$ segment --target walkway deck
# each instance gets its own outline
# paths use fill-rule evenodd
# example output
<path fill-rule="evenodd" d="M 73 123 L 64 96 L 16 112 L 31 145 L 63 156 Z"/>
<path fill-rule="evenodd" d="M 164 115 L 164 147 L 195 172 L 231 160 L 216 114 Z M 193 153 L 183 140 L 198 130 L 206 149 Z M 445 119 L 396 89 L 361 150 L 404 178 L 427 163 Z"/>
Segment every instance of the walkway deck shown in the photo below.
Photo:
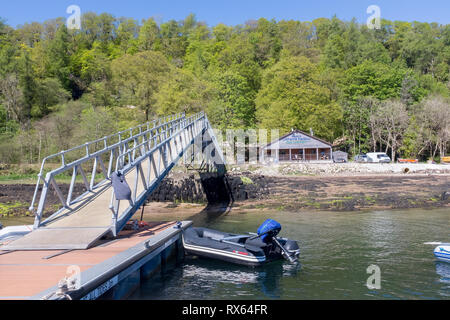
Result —
<path fill-rule="evenodd" d="M 143 243 L 155 242 L 153 247 L 147 250 L 147 254 L 161 247 L 165 248 L 164 242 L 175 234 L 179 234 L 180 230 L 174 228 L 175 222 L 162 222 L 158 223 L 151 223 L 137 231 L 121 231 L 115 240 L 100 240 L 96 246 L 87 250 L 59 251 L 50 250 L 30 251 L 14 251 L 10 252 L 0 251 L 0 299 L 31 299 L 39 298 L 39 296 L 58 284 L 58 282 L 66 276 L 72 276 L 68 271 L 69 266 L 79 266 L 81 273 L 82 285 L 89 281 L 88 273 L 98 278 L 102 271 L 106 272 L 118 267 L 123 262 L 134 257 L 137 253 L 142 254 Z M 192 222 L 183 222 L 183 227 L 189 226 Z M 140 250 L 132 250 L 139 246 Z"/>
<path fill-rule="evenodd" d="M 74 211 L 65 210 L 55 217 L 44 227 L 37 229 L 20 239 L 15 241 L 0 249 L 7 250 L 58 250 L 81 249 L 87 249 L 98 239 L 110 231 L 112 223 L 112 214 L 109 208 L 111 196 L 111 187 L 109 184 L 105 189 L 86 204 Z M 140 178 L 137 182 L 137 196 L 145 192 L 145 188 Z M 135 178 L 133 172 L 129 172 L 126 176 L 126 180 L 130 186 L 134 184 Z M 142 163 L 143 172 L 147 172 L 151 164 L 149 160 L 145 160 Z M 151 172 L 151 182 L 157 178 L 153 169 Z M 119 216 L 124 212 L 127 206 L 121 206 Z M 156 165 L 163 166 L 162 162 Z"/>

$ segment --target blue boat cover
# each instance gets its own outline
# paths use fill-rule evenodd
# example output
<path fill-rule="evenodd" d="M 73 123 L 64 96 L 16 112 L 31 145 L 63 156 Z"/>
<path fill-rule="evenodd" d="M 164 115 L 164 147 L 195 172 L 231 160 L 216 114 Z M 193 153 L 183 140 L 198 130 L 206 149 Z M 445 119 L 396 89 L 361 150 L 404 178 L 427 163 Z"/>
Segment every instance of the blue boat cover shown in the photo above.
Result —
<path fill-rule="evenodd" d="M 263 234 L 265 235 L 261 236 L 261 240 L 265 242 L 271 238 L 271 237 L 275 237 L 281 230 L 281 224 L 274 220 L 270 219 L 268 219 L 258 228 L 257 233 L 259 235 Z"/>

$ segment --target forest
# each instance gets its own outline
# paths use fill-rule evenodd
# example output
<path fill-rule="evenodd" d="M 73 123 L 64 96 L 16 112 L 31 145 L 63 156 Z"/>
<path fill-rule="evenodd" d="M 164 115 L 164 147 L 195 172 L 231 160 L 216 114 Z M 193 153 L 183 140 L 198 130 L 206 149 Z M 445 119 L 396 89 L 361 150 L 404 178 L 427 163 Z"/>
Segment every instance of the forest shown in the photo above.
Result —
<path fill-rule="evenodd" d="M 4 19 L 0 19 L 0 163 L 38 163 L 46 156 L 164 115 L 185 111 L 189 115 L 204 110 L 216 129 L 252 128 L 279 129 L 281 134 L 297 129 L 308 132 L 312 129 L 315 135 L 333 143 L 338 150 L 348 151 L 351 155 L 372 151 L 388 152 L 393 158 L 401 157 L 438 160 L 448 152 L 450 145 L 450 25 L 430 23 L 381 20 L 381 29 L 371 29 L 355 20 L 343 21 L 336 17 L 304 21 L 251 20 L 236 26 L 221 24 L 209 26 L 191 14 L 181 21 L 171 20 L 160 24 L 152 18 L 143 21 L 90 12 L 83 14 L 80 30 L 68 30 L 65 18 L 29 23 L 13 28 Z"/>

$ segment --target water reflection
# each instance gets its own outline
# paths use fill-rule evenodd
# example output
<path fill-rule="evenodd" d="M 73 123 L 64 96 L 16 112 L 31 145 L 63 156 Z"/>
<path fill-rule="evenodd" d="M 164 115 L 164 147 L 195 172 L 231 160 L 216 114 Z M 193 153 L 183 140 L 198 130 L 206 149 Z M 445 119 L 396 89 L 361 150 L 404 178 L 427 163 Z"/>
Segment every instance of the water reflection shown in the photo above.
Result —
<path fill-rule="evenodd" d="M 274 262 L 259 268 L 243 267 L 219 261 L 203 259 L 188 259 L 180 266 L 160 279 L 153 279 L 143 284 L 140 292 L 131 298 L 138 299 L 250 299 L 254 300 L 263 299 L 450 299 L 450 263 L 435 262 L 432 252 L 432 248 L 424 243 L 431 240 L 448 238 L 448 209 L 428 210 L 384 211 L 360 213 L 345 213 L 319 212 L 303 213 L 281 212 L 264 212 L 241 214 L 223 214 L 214 220 L 206 215 L 197 215 L 193 221 L 197 225 L 228 232 L 243 233 L 254 230 L 267 218 L 275 219 L 283 225 L 283 236 L 299 240 L 302 253 L 300 260 L 302 264 L 293 266 L 283 261 Z M 382 288 L 378 290 L 367 290 L 366 283 L 369 276 L 366 272 L 367 266 L 377 264 L 381 269 Z"/>
<path fill-rule="evenodd" d="M 185 281 L 190 281 L 203 288 L 208 288 L 212 289 L 220 287 L 220 290 L 226 290 L 241 296 L 252 296 L 264 294 L 261 298 L 266 298 L 271 299 L 280 298 L 282 294 L 282 290 L 281 279 L 289 277 L 295 277 L 301 268 L 300 263 L 290 264 L 283 261 L 278 261 L 256 268 L 252 268 L 241 266 L 205 259 L 188 259 L 183 267 L 183 274 L 182 276 Z"/>
<path fill-rule="evenodd" d="M 449 284 L 450 286 L 450 263 L 443 262 L 439 261 L 437 261 L 436 264 L 436 271 L 439 276 L 440 276 L 440 280 L 438 280 L 442 283 Z"/>

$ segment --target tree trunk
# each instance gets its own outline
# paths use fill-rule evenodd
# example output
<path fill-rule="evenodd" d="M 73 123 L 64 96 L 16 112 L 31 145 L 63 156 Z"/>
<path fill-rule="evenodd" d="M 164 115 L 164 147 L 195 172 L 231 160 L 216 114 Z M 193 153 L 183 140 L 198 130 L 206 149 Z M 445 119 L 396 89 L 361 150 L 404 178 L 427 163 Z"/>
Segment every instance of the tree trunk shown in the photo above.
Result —
<path fill-rule="evenodd" d="M 392 162 L 395 162 L 396 152 L 396 146 L 394 146 L 394 143 L 391 149 L 391 158 Z"/>
<path fill-rule="evenodd" d="M 432 155 L 433 161 L 435 157 L 439 146 L 439 143 L 437 143 L 432 154 Z"/>

